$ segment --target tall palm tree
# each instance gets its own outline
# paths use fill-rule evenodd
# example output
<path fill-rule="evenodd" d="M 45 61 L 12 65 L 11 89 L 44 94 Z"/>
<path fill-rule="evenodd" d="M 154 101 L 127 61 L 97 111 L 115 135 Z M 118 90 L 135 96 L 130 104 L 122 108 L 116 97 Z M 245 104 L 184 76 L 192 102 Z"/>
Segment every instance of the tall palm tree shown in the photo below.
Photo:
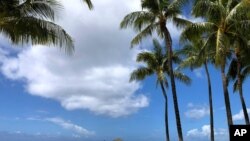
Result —
<path fill-rule="evenodd" d="M 249 117 L 243 94 L 243 90 L 242 86 L 247 77 L 249 76 L 250 72 L 250 64 L 249 62 L 250 50 L 248 47 L 243 49 L 238 47 L 237 49 L 236 47 L 235 58 L 233 58 L 230 64 L 227 76 L 229 80 L 229 81 L 233 81 L 234 85 L 233 83 L 234 92 L 239 91 L 239 94 L 243 111 L 244 116 L 245 120 L 245 122 L 248 126 L 250 124 Z"/>
<path fill-rule="evenodd" d="M 27 0 L 22 3 L 18 0 L 2 0 L 0 3 L 0 32 L 9 38 L 13 42 L 11 43 L 17 44 L 21 43 L 22 44 L 26 43 L 37 44 L 42 44 L 53 45 L 63 47 L 69 52 L 73 50 L 73 42 L 71 38 L 62 27 L 52 22 L 54 19 L 55 14 L 54 9 L 60 4 L 54 0 Z"/>
<path fill-rule="evenodd" d="M 165 54 L 163 49 L 158 41 L 154 39 L 153 41 L 154 47 L 153 51 L 151 52 L 142 52 L 138 54 L 137 58 L 137 62 L 141 62 L 146 64 L 146 66 L 143 66 L 133 71 L 131 75 L 130 81 L 139 80 L 144 80 L 145 78 L 154 74 L 156 74 L 157 78 L 157 84 L 160 84 L 162 91 L 163 96 L 165 100 L 165 121 L 166 141 L 170 141 L 168 123 L 168 99 L 165 88 L 169 87 L 168 86 L 168 82 L 166 77 L 170 74 L 168 67 L 169 67 L 167 63 L 168 61 L 168 54 Z M 188 77 L 181 73 L 175 70 L 174 74 L 176 78 L 187 84 L 189 84 L 191 80 Z M 173 56 L 175 61 L 179 61 L 178 57 L 174 56 Z"/>
<path fill-rule="evenodd" d="M 175 114 L 176 118 L 176 122 L 178 134 L 179 141 L 183 141 L 183 138 L 181 122 L 178 104 L 178 100 L 177 96 L 175 80 L 174 75 L 173 68 L 172 55 L 173 57 L 172 41 L 170 32 L 166 25 L 168 23 L 167 22 L 171 21 L 177 25 L 179 26 L 183 26 L 187 22 L 185 20 L 178 18 L 178 16 L 181 12 L 181 8 L 184 3 L 187 0 L 176 0 L 172 1 L 168 0 L 141 0 L 142 11 L 139 11 L 133 12 L 125 16 L 121 23 L 120 27 L 123 28 L 131 27 L 135 29 L 138 33 L 135 38 L 131 41 L 131 46 L 138 44 L 142 41 L 142 39 L 148 36 L 151 36 L 154 31 L 156 31 L 159 36 L 165 39 L 166 46 L 168 53 L 168 63 L 169 67 L 170 77 L 172 92 L 174 103 Z"/>
<path fill-rule="evenodd" d="M 240 1 L 226 0 L 196 0 L 193 8 L 192 12 L 195 17 L 201 17 L 206 20 L 205 22 L 195 23 L 190 25 L 185 29 L 181 38 L 193 39 L 198 38 L 202 36 L 206 37 L 205 45 L 203 45 L 208 47 L 207 43 L 208 44 L 213 45 L 216 49 L 216 53 L 215 57 L 216 61 L 216 65 L 220 67 L 221 74 L 223 87 L 224 97 L 225 104 L 228 124 L 228 130 L 229 126 L 233 124 L 231 109 L 228 89 L 227 84 L 228 81 L 225 72 L 226 65 L 228 60 L 227 56 L 231 54 L 231 50 L 229 49 L 233 47 L 229 41 L 237 36 L 240 38 L 241 35 L 237 34 L 237 30 L 239 27 L 249 32 L 250 26 L 249 19 L 247 15 L 250 5 L 249 1 L 245 0 Z"/>
<path fill-rule="evenodd" d="M 192 71 L 195 68 L 199 68 L 203 66 L 204 66 L 206 72 L 208 87 L 209 102 L 210 116 L 210 137 L 211 141 L 214 141 L 214 125 L 213 106 L 212 89 L 210 75 L 208 68 L 208 63 L 210 62 L 214 62 L 214 58 L 213 57 L 215 53 L 215 51 L 213 50 L 204 49 L 202 48 L 204 44 L 204 40 L 200 39 L 201 40 L 194 41 L 189 43 L 184 46 L 184 48 L 178 51 L 177 50 L 178 54 L 181 54 L 185 56 L 185 60 L 179 65 L 179 69 L 180 68 L 190 67 Z"/>

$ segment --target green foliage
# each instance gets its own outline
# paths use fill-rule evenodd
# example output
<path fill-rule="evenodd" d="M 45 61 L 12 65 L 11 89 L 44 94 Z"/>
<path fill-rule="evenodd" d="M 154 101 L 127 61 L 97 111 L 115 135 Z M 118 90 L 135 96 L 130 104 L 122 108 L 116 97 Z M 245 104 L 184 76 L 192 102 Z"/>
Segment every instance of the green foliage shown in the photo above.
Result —
<path fill-rule="evenodd" d="M 164 49 L 156 39 L 153 40 L 154 47 L 152 51 L 153 52 L 146 51 L 142 52 L 137 55 L 137 62 L 143 63 L 144 65 L 138 68 L 131 73 L 130 81 L 135 81 L 133 80 L 140 81 L 145 79 L 145 78 L 154 74 L 156 74 L 157 78 L 157 82 L 167 84 L 167 76 L 169 76 L 170 72 L 169 73 L 168 58 L 167 53 Z M 191 79 L 189 77 L 182 73 L 178 71 L 175 71 L 174 74 L 175 78 L 180 81 L 186 84 L 190 84 L 191 83 Z M 180 60 L 176 53 L 173 57 L 176 62 L 180 62 L 177 60 Z"/>
<path fill-rule="evenodd" d="M 247 16 L 248 11 L 250 6 L 249 2 L 245 1 L 225 1 L 213 0 L 215 1 L 207 0 L 196 0 L 192 12 L 194 16 L 203 18 L 207 21 L 199 23 L 194 23 L 188 26 L 184 31 L 181 36 L 181 41 L 190 40 L 194 40 L 202 36 L 203 36 L 208 40 L 204 42 L 206 42 L 209 44 L 215 44 L 216 52 L 215 56 L 217 65 L 226 65 L 226 58 L 231 52 L 229 50 L 233 48 L 231 40 L 237 38 L 244 39 L 246 34 L 238 34 L 241 33 L 245 33 L 250 30 L 249 18 Z"/>
<path fill-rule="evenodd" d="M 134 38 L 131 42 L 131 46 L 133 47 L 135 45 L 139 44 L 142 40 L 144 38 L 152 35 L 155 30 L 160 37 L 164 38 L 163 31 L 161 28 L 162 23 L 166 23 L 168 21 L 172 21 L 179 27 L 183 27 L 189 24 L 190 24 L 190 22 L 186 20 L 179 17 L 181 13 L 180 9 L 186 1 L 187 0 L 175 0 L 171 2 L 172 1 L 166 0 L 141 0 L 142 11 L 139 11 L 133 12 L 125 16 L 120 25 L 121 28 L 125 28 L 132 27 L 135 31 L 139 32 Z M 170 38 L 172 37 L 167 37 Z"/>
<path fill-rule="evenodd" d="M 42 44 L 58 46 L 65 49 L 69 53 L 73 51 L 73 42 L 71 38 L 62 27 L 52 22 L 55 14 L 54 9 L 59 6 L 60 7 L 59 3 L 54 0 L 27 0 L 22 3 L 19 3 L 19 0 L 2 0 L 0 3 L 0 32 L 6 36 L 15 44 L 24 44 L 28 43 L 37 44 Z"/>

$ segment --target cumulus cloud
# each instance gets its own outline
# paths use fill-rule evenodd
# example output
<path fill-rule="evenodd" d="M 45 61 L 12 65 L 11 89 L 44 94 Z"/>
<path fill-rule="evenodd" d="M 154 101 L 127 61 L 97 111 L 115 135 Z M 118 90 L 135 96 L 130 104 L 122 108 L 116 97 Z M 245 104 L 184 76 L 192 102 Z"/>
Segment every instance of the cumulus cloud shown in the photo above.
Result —
<path fill-rule="evenodd" d="M 73 135 L 80 137 L 80 135 L 86 136 L 94 135 L 95 133 L 92 131 L 90 131 L 78 125 L 72 123 L 68 121 L 66 121 L 61 118 L 48 118 L 44 120 L 51 122 L 60 126 L 63 128 L 74 131 L 75 132 L 79 134 L 79 135 L 75 135 L 75 134 Z"/>
<path fill-rule="evenodd" d="M 185 116 L 189 118 L 196 119 L 200 119 L 210 114 L 209 107 L 205 105 L 195 105 L 191 103 L 188 104 L 188 109 L 185 113 Z"/>
<path fill-rule="evenodd" d="M 210 133 L 211 135 L 210 129 L 210 125 L 203 125 L 201 128 L 201 129 L 196 128 L 194 129 L 189 130 L 186 135 L 188 140 L 193 141 L 202 141 L 200 140 L 205 141 L 209 141 L 210 139 Z M 226 129 L 220 128 L 219 129 L 215 129 L 214 133 L 215 137 L 216 140 L 225 141 L 229 140 L 228 139 L 228 133 Z"/>
<path fill-rule="evenodd" d="M 95 11 L 90 11 L 81 4 L 79 0 L 61 0 L 65 7 L 60 16 L 63 17 L 57 21 L 72 35 L 75 41 L 75 52 L 73 56 L 67 56 L 64 52 L 54 48 L 49 48 L 39 45 L 24 49 L 15 56 L 10 56 L 0 52 L 1 61 L 1 72 L 8 78 L 14 80 L 20 80 L 24 82 L 27 92 L 33 95 L 53 99 L 61 103 L 63 107 L 69 110 L 80 109 L 88 110 L 96 114 L 100 114 L 115 117 L 126 116 L 136 112 L 140 109 L 149 106 L 149 100 L 145 95 L 136 93 L 140 86 L 139 82 L 129 83 L 129 76 L 131 72 L 136 66 L 134 59 L 139 50 L 130 50 L 130 41 L 133 36 L 132 31 L 121 31 L 118 24 L 127 13 L 140 9 L 139 5 L 139 1 L 131 1 L 123 0 L 117 1 L 113 0 L 99 1 L 93 1 L 95 5 Z M 119 8 L 121 4 L 125 8 Z"/>
<path fill-rule="evenodd" d="M 205 125 L 203 126 L 202 126 L 201 130 L 197 129 L 197 128 L 189 130 L 187 133 L 187 136 L 191 136 L 195 137 L 193 136 L 198 137 L 209 137 L 210 133 L 210 125 Z"/>
<path fill-rule="evenodd" d="M 235 121 L 244 120 L 245 119 L 244 115 L 243 110 L 240 110 L 237 114 L 233 115 L 233 120 Z M 247 109 L 248 115 L 250 115 L 250 108 Z"/>

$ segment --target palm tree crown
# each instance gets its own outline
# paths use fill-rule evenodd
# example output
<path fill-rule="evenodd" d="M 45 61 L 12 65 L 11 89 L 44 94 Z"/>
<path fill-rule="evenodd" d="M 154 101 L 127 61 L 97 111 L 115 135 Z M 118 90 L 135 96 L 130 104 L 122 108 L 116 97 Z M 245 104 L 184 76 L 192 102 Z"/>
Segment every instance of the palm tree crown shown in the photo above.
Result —
<path fill-rule="evenodd" d="M 142 52 L 137 55 L 137 60 L 135 61 L 145 63 L 146 66 L 142 66 L 132 72 L 131 76 L 130 81 L 138 80 L 140 81 L 145 79 L 145 78 L 154 74 L 156 74 L 157 78 L 157 84 L 161 83 L 168 84 L 167 77 L 170 73 L 168 67 L 168 60 L 167 53 L 163 53 L 166 51 L 164 49 L 156 39 L 153 40 L 154 47 L 152 52 L 147 52 L 149 51 Z M 174 74 L 176 78 L 177 79 L 186 84 L 190 84 L 191 81 L 189 77 L 178 71 L 175 71 Z M 174 55 L 173 58 L 174 62 L 179 63 L 180 63 L 180 58 L 176 55 Z"/>
<path fill-rule="evenodd" d="M 249 18 L 247 14 L 249 10 L 250 6 L 249 1 L 245 0 L 240 1 L 224 0 L 195 0 L 193 10 L 192 12 L 195 17 L 202 17 L 206 22 L 194 23 L 189 25 L 184 31 L 181 38 L 184 39 L 192 39 L 190 40 L 196 39 L 202 37 L 207 38 L 203 47 L 215 47 L 216 51 L 215 60 L 216 65 L 220 66 L 223 86 L 225 104 L 226 108 L 228 123 L 228 127 L 233 124 L 231 109 L 228 89 L 227 88 L 227 78 L 225 74 L 225 68 L 229 57 L 232 53 L 231 49 L 233 48 L 232 44 L 234 43 L 234 39 L 243 41 L 245 40 L 243 35 L 248 35 L 246 34 L 239 34 L 239 30 L 245 33 L 250 30 Z"/>

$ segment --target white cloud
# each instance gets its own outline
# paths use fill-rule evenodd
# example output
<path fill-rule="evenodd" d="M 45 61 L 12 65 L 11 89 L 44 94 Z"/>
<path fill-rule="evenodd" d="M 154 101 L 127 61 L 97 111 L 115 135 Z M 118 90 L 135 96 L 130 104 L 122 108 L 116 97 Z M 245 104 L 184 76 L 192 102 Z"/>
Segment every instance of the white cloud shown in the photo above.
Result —
<path fill-rule="evenodd" d="M 202 141 L 200 140 L 205 141 L 209 141 L 210 139 L 210 125 L 203 125 L 201 128 L 201 129 L 196 128 L 194 129 L 189 130 L 186 135 L 187 136 L 187 140 L 194 141 Z M 220 128 L 219 129 L 215 129 L 214 131 L 215 139 L 218 140 L 223 141 L 227 141 L 228 139 L 228 130 Z"/>
<path fill-rule="evenodd" d="M 199 69 L 196 69 L 193 71 L 196 77 L 199 78 L 204 78 L 203 69 L 201 68 L 197 68 Z"/>
<path fill-rule="evenodd" d="M 240 110 L 239 113 L 238 113 L 234 115 L 233 116 L 233 120 L 235 121 L 244 120 L 245 119 L 244 115 L 243 110 Z M 250 108 L 247 109 L 248 115 L 250 115 Z"/>
<path fill-rule="evenodd" d="M 69 110 L 80 109 L 88 110 L 96 114 L 108 115 L 113 117 L 126 116 L 136 112 L 140 109 L 149 105 L 149 100 L 144 94 L 136 94 L 136 90 L 140 89 L 140 84 L 136 82 L 129 84 L 129 77 L 130 73 L 136 66 L 134 59 L 138 50 L 130 50 L 130 41 L 133 36 L 130 30 L 119 30 L 119 21 L 128 13 L 140 9 L 139 4 L 140 1 L 115 0 L 97 1 L 93 1 L 95 5 L 94 11 L 90 11 L 80 3 L 80 0 L 61 0 L 65 7 L 61 14 L 60 24 L 71 34 L 75 41 L 75 54 L 72 56 L 68 56 L 54 48 L 48 48 L 38 45 L 31 48 L 27 48 L 21 51 L 16 56 L 8 56 L 2 53 L 2 59 L 0 61 L 2 63 L 1 70 L 6 77 L 13 80 L 22 80 L 25 84 L 27 92 L 33 95 L 53 99 L 61 103 L 62 106 Z"/>
<path fill-rule="evenodd" d="M 199 119 L 204 117 L 210 114 L 209 109 L 209 107 L 205 105 L 195 105 L 191 103 L 188 104 L 188 109 L 185 113 L 185 116 L 189 118 L 195 119 Z"/>
<path fill-rule="evenodd" d="M 70 121 L 67 121 L 59 117 L 44 118 L 38 117 L 40 116 L 36 116 L 34 117 L 27 117 L 26 120 L 31 121 L 45 122 L 49 122 L 57 125 L 63 128 L 64 129 L 66 129 L 74 132 L 74 135 L 76 135 L 80 137 L 84 136 L 85 137 L 91 136 L 96 134 L 95 133 L 94 131 L 90 131 L 81 126 L 75 124 Z"/>
<path fill-rule="evenodd" d="M 204 137 L 209 137 L 210 133 L 210 125 L 206 125 L 202 126 L 201 130 L 197 129 L 198 128 L 190 130 L 187 132 L 187 136 L 203 137 L 206 136 Z"/>
<path fill-rule="evenodd" d="M 48 118 L 44 120 L 51 122 L 60 126 L 65 129 L 71 130 L 77 133 L 78 133 L 78 135 L 74 134 L 74 135 L 79 137 L 82 136 L 88 136 L 96 134 L 92 131 L 89 131 L 86 129 L 78 125 L 72 123 L 68 121 L 66 121 L 60 118 Z"/>

